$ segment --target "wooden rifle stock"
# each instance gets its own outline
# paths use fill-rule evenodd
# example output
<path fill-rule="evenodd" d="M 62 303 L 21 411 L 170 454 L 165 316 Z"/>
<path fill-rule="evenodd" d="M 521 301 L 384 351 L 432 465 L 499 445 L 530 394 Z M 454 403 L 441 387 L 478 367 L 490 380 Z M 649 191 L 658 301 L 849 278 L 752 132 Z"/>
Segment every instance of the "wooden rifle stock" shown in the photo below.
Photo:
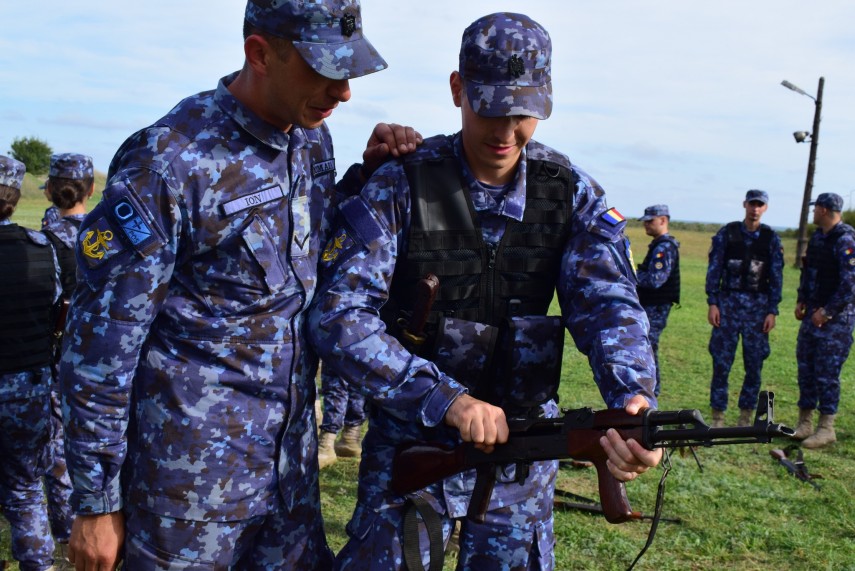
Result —
<path fill-rule="evenodd" d="M 497 466 L 517 464 L 519 475 L 522 466 L 538 461 L 570 458 L 592 462 L 596 468 L 601 503 L 605 517 L 612 524 L 641 518 L 641 513 L 632 510 L 626 494 L 625 484 L 612 476 L 606 464 L 607 456 L 599 441 L 611 427 L 625 440 L 634 439 L 648 449 L 682 446 L 712 446 L 716 445 L 770 442 L 773 437 L 787 437 L 793 435 L 793 429 L 773 423 L 773 393 L 760 393 L 760 400 L 754 425 L 743 427 L 710 428 L 697 410 L 657 411 L 647 409 L 636 415 L 630 415 L 623 409 L 594 411 L 589 408 L 566 410 L 561 418 L 509 420 L 510 435 L 506 443 L 495 446 L 492 452 L 486 453 L 467 443 L 454 447 L 417 443 L 402 444 L 397 450 L 393 465 L 391 488 L 397 495 L 406 495 L 453 475 L 474 468 L 478 468 L 475 488 L 470 503 L 468 516 L 476 521 L 483 521 L 495 481 Z"/>
<path fill-rule="evenodd" d="M 405 342 L 411 346 L 422 345 L 426 340 L 424 333 L 424 328 L 439 289 L 439 280 L 433 273 L 429 273 L 417 282 L 412 313 L 408 322 L 401 317 L 398 321 Z"/>

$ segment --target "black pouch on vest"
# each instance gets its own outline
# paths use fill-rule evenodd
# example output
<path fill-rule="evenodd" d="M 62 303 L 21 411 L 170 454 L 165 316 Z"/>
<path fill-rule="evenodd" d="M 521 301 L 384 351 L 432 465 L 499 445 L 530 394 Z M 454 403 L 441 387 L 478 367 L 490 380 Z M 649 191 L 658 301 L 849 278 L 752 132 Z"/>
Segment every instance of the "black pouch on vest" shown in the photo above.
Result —
<path fill-rule="evenodd" d="M 480 398 L 484 386 L 491 384 L 487 376 L 492 368 L 491 363 L 499 330 L 495 327 L 481 323 L 444 316 L 439 321 L 436 336 L 436 343 L 432 359 L 439 369 L 467 387 L 472 395 Z"/>
<path fill-rule="evenodd" d="M 560 381 L 565 329 L 559 316 L 529 316 L 508 318 L 503 325 L 501 335 L 501 343 L 497 351 L 499 381 L 493 389 L 496 394 L 495 400 L 510 414 L 528 411 L 556 397 Z"/>

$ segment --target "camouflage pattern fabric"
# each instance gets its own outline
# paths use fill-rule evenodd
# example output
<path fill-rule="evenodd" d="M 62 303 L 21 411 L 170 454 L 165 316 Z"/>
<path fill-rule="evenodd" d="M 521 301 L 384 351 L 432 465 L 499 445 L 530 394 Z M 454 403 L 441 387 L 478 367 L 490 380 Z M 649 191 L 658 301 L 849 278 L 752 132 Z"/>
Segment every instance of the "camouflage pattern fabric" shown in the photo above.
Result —
<path fill-rule="evenodd" d="M 50 417 L 50 370 L 46 367 L 40 371 L 15 373 L 0 375 L 0 385 L 3 389 L 0 400 L 0 506 L 3 515 L 9 523 L 10 528 L 12 557 L 19 563 L 19 569 L 27 571 L 44 571 L 53 564 L 54 541 L 52 537 L 42 480 L 48 461 L 51 432 Z M 17 391 L 27 396 L 23 398 L 15 396 Z"/>
<path fill-rule="evenodd" d="M 323 253 L 324 288 L 310 314 L 308 331 L 325 361 L 370 399 L 369 429 L 363 443 L 357 506 L 347 529 L 350 540 L 337 559 L 337 569 L 401 569 L 399 532 L 405 498 L 393 494 L 387 487 L 395 446 L 404 441 L 427 441 L 459 445 L 459 433 L 441 422 L 452 401 L 467 389 L 429 362 L 406 351 L 396 339 L 387 334 L 377 312 L 388 296 L 397 257 L 405 251 L 410 219 L 410 189 L 401 163 L 389 162 L 375 172 L 359 196 L 348 200 L 342 210 L 345 222 Z M 458 133 L 452 143 L 487 241 L 495 241 L 504 230 L 504 215 L 521 219 L 525 204 L 525 158 L 554 161 L 574 169 L 579 179 L 578 187 L 566 189 L 576 197 L 571 237 L 564 252 L 557 289 L 564 323 L 581 351 L 588 355 L 598 387 L 608 407 L 622 407 L 632 395 L 643 394 L 654 404 L 654 361 L 647 339 L 648 322 L 635 294 L 635 276 L 629 260 L 629 244 L 623 234 L 623 216 L 607 206 L 604 192 L 595 181 L 557 152 L 534 141 L 527 146 L 515 181 L 505 189 L 487 188 L 477 182 L 465 163 Z M 551 546 L 551 487 L 557 467 L 554 462 L 536 463 L 524 485 L 498 482 L 491 500 L 490 513 L 512 528 L 487 540 L 477 529 L 464 528 L 460 558 L 490 556 L 499 568 L 507 568 L 522 553 L 537 553 L 533 543 Z M 474 481 L 474 473 L 457 475 L 422 492 L 441 516 L 446 537 L 451 531 L 451 519 L 464 517 Z M 444 136 L 426 140 L 414 156 L 436 158 L 437 150 L 449 146 Z M 532 568 L 551 569 L 552 549 L 543 554 L 545 563 Z M 542 415 L 557 415 L 555 402 L 544 404 Z"/>
<path fill-rule="evenodd" d="M 94 170 L 91 157 L 85 155 L 73 153 L 63 153 L 50 156 L 49 177 L 58 177 L 78 180 L 92 178 L 94 177 Z"/>
<path fill-rule="evenodd" d="M 42 228 L 46 227 L 60 219 L 59 210 L 56 206 L 49 206 L 45 211 L 42 218 L 41 223 Z"/>
<path fill-rule="evenodd" d="M 79 282 L 73 297 L 60 371 L 69 466 L 74 484 L 72 504 L 78 514 L 108 513 L 130 506 L 180 520 L 235 522 L 275 513 L 305 522 L 287 537 L 287 545 L 312 545 L 319 564 L 327 555 L 321 522 L 314 406 L 317 359 L 305 346 L 303 313 L 315 293 L 318 256 L 329 235 L 329 218 L 340 197 L 334 188 L 335 164 L 327 126 L 307 130 L 295 126 L 287 133 L 262 120 L 231 95 L 228 88 L 235 74 L 222 79 L 216 90 L 187 98 L 157 123 L 131 136 L 114 156 L 101 202 L 85 218 L 78 239 Z"/>
<path fill-rule="evenodd" d="M 677 261 L 679 242 L 667 233 L 654 239 L 649 246 L 648 255 L 650 262 L 645 270 L 638 269 L 637 278 L 639 287 L 658 289 L 666 283 Z M 656 366 L 656 380 L 655 395 L 660 395 L 661 383 L 658 355 L 659 337 L 666 326 L 672 303 L 644 306 L 650 325 L 650 340 Z M 645 216 L 659 216 L 668 214 L 667 206 L 661 205 L 655 205 L 645 209 Z"/>
<path fill-rule="evenodd" d="M 798 293 L 798 301 L 807 303 L 807 312 L 801 323 L 797 340 L 796 354 L 798 366 L 799 409 L 818 409 L 821 414 L 837 414 L 840 392 L 840 373 L 850 351 L 855 325 L 855 237 L 850 231 L 837 238 L 834 248 L 834 257 L 838 262 L 841 280 L 824 307 L 833 318 L 819 328 L 811 323 L 811 317 L 817 308 L 808 301 L 819 287 L 816 276 L 803 270 Z M 811 243 L 821 243 L 827 237 L 818 229 L 811 238 Z"/>
<path fill-rule="evenodd" d="M 722 290 L 721 285 L 727 245 L 727 227 L 722 227 L 713 238 L 710 251 L 706 282 L 707 301 L 709 305 L 717 305 L 720 312 L 720 327 L 713 327 L 709 344 L 713 365 L 710 393 L 710 407 L 716 410 L 726 410 L 728 405 L 728 380 L 740 336 L 742 337 L 743 359 L 745 374 L 738 402 L 739 409 L 756 409 L 761 382 L 761 374 L 763 363 L 770 354 L 768 335 L 762 332 L 764 320 L 768 314 L 778 315 L 778 308 L 782 295 L 783 273 L 783 249 L 778 235 L 774 232 L 770 245 L 769 292 L 757 292 Z M 759 238 L 761 231 L 749 232 L 742 225 L 742 236 L 747 246 Z"/>

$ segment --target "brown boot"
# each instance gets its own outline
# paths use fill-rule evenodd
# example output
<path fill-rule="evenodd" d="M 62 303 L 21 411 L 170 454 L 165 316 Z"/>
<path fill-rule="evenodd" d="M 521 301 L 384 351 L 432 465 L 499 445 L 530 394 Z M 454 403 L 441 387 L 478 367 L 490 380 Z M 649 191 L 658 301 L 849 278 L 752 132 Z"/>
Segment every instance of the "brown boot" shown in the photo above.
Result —
<path fill-rule="evenodd" d="M 814 431 L 813 422 L 813 417 L 814 409 L 799 409 L 799 418 L 797 426 L 794 433 L 791 438 L 798 440 L 803 440 L 812 435 Z"/>
<path fill-rule="evenodd" d="M 712 421 L 711 428 L 721 428 L 725 426 L 724 411 L 712 409 Z"/>
<path fill-rule="evenodd" d="M 322 469 L 335 463 L 337 459 L 336 451 L 335 451 L 334 446 L 336 434 L 331 432 L 321 431 L 319 438 L 318 455 L 319 467 Z"/>
<path fill-rule="evenodd" d="M 343 457 L 360 457 L 362 449 L 361 444 L 362 437 L 360 424 L 353 426 L 345 426 L 342 431 L 340 439 L 335 444 L 334 448 L 337 455 Z"/>
<path fill-rule="evenodd" d="M 815 449 L 823 447 L 836 441 L 836 436 L 834 428 L 834 423 L 835 415 L 826 415 L 820 414 L 817 431 L 802 442 L 802 447 L 810 449 Z"/>
<path fill-rule="evenodd" d="M 751 426 L 753 422 L 754 411 L 750 409 L 740 409 L 740 413 L 737 425 L 738 427 L 742 427 Z"/>

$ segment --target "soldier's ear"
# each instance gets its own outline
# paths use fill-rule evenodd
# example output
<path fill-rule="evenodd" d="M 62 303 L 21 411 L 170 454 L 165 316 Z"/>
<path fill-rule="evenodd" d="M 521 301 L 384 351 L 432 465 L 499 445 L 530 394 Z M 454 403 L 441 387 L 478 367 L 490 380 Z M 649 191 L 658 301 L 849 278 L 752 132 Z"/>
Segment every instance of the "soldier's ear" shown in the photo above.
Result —
<path fill-rule="evenodd" d="M 462 107 L 463 97 L 464 82 L 462 76 L 456 71 L 452 71 L 450 78 L 450 86 L 453 100 L 455 107 Z"/>

